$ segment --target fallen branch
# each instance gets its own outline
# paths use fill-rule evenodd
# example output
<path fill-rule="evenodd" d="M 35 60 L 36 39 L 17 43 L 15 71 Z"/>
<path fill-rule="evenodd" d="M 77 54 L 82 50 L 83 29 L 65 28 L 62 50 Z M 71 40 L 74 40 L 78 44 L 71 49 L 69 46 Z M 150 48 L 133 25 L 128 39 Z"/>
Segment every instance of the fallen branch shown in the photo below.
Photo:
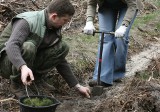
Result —
<path fill-rule="evenodd" d="M 18 5 L 25 6 L 25 4 L 16 2 L 11 1 L 10 3 L 13 4 Z"/>
<path fill-rule="evenodd" d="M 130 36 L 133 40 L 135 43 L 135 44 L 139 44 L 143 49 L 144 47 L 144 45 L 140 43 L 132 36 Z"/>
<path fill-rule="evenodd" d="M 0 104 L 1 103 L 9 101 L 14 101 L 18 102 L 19 101 L 13 98 L 6 98 L 8 99 L 4 99 L 0 100 Z"/>
<path fill-rule="evenodd" d="M 37 9 L 41 9 L 40 8 L 35 1 L 36 0 L 31 0 L 31 2 L 32 2 L 34 6 L 36 6 Z"/>

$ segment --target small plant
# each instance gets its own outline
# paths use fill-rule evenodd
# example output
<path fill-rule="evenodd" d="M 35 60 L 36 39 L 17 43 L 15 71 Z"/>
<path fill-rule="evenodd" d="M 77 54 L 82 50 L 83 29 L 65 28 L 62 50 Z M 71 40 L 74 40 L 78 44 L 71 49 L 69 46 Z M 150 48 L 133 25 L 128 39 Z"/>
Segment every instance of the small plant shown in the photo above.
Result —
<path fill-rule="evenodd" d="M 47 98 L 40 98 L 36 97 L 34 98 L 28 98 L 24 99 L 23 104 L 34 107 L 48 106 L 49 106 L 53 104 L 54 103 L 51 99 Z"/>

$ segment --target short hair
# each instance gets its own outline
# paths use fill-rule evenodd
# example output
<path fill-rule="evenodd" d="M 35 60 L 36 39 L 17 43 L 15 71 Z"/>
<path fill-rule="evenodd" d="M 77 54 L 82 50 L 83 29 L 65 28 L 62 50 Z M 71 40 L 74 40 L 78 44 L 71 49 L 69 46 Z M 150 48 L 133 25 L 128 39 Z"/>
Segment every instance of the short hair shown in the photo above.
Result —
<path fill-rule="evenodd" d="M 48 13 L 55 13 L 53 12 L 57 13 L 57 15 L 61 17 L 65 15 L 73 16 L 75 12 L 74 6 L 72 4 L 69 0 L 52 0 L 47 7 L 47 8 Z"/>

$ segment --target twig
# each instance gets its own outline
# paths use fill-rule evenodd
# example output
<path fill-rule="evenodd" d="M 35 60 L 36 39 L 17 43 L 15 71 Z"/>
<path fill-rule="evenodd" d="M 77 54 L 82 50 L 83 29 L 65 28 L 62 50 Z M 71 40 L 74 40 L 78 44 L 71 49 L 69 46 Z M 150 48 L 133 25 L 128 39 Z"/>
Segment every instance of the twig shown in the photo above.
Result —
<path fill-rule="evenodd" d="M 149 82 L 151 79 L 155 79 L 153 77 L 154 73 L 153 75 L 154 69 L 156 66 L 156 65 L 152 68 L 152 72 L 150 73 L 152 73 L 148 80 Z"/>
<path fill-rule="evenodd" d="M 8 101 L 14 101 L 18 102 L 19 101 L 13 98 L 10 98 L 6 99 L 0 100 L 1 103 Z"/>
<path fill-rule="evenodd" d="M 145 46 L 137 41 L 136 40 L 133 36 L 129 36 L 133 38 L 134 42 L 139 44 L 142 48 Z"/>
<path fill-rule="evenodd" d="M 38 5 L 36 4 L 35 0 L 31 0 L 31 1 L 33 4 L 34 5 L 35 5 L 37 9 L 40 9 Z"/>
<path fill-rule="evenodd" d="M 152 78 L 153 80 L 153 74 L 154 68 L 157 66 L 155 65 L 152 69 L 152 73 L 148 80 L 149 82 Z"/>
<path fill-rule="evenodd" d="M 160 62 L 157 60 L 159 59 L 155 60 L 155 63 L 157 68 L 159 72 L 160 75 Z"/>
<path fill-rule="evenodd" d="M 127 101 L 123 104 L 121 109 L 120 112 L 123 112 L 123 110 L 128 103 L 131 103 L 135 101 L 131 100 L 128 100 L 130 101 Z M 132 109 L 133 109 L 133 108 L 132 107 Z"/>
<path fill-rule="evenodd" d="M 70 27 L 73 20 L 73 18 L 71 18 L 70 22 L 68 24 L 64 29 L 64 30 L 68 30 Z"/>
<path fill-rule="evenodd" d="M 25 4 L 16 2 L 11 1 L 10 3 L 13 4 L 25 6 Z"/>
<path fill-rule="evenodd" d="M 1 25 L 5 25 L 5 22 L 4 24 L 1 20 L 0 23 Z"/>

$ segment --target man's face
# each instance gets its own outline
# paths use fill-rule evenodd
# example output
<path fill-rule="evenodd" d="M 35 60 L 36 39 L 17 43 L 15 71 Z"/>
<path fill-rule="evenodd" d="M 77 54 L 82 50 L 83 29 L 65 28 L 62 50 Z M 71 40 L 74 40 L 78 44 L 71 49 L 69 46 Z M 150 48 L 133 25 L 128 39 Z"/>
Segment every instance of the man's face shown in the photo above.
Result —
<path fill-rule="evenodd" d="M 51 20 L 50 18 L 52 26 L 54 26 L 56 28 L 60 28 L 71 20 L 71 16 L 67 15 L 60 17 L 56 14 L 54 14 L 51 16 Z"/>

